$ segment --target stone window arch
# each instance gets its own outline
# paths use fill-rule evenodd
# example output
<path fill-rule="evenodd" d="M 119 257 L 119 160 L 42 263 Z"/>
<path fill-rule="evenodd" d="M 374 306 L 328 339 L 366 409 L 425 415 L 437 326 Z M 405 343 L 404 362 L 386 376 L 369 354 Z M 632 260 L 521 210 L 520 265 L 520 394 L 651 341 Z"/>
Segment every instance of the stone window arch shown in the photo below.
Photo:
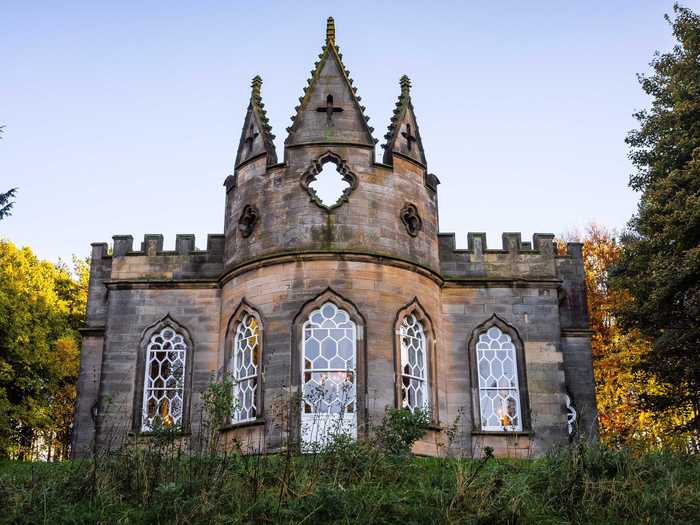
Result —
<path fill-rule="evenodd" d="M 493 432 L 514 432 L 527 430 L 529 426 L 529 408 L 523 344 L 516 329 L 498 316 L 494 314 L 491 318 L 479 326 L 473 331 L 469 344 L 469 353 L 475 428 L 480 431 Z"/>
<path fill-rule="evenodd" d="M 299 437 L 303 448 L 310 443 L 324 444 L 327 432 L 341 430 L 354 437 L 364 431 L 367 418 L 366 411 L 366 371 L 365 320 L 354 304 L 329 288 L 303 306 L 295 318 L 293 326 L 292 383 L 299 392 L 300 400 L 299 416 L 296 428 L 292 427 L 292 434 Z M 338 406 L 342 406 L 344 416 L 340 419 L 336 413 Z M 334 413 L 337 421 L 333 420 Z"/>
<path fill-rule="evenodd" d="M 166 316 L 143 331 L 140 342 L 138 355 L 136 395 L 134 405 L 134 429 L 138 432 L 150 432 L 159 427 L 185 430 L 189 425 L 189 417 L 194 347 L 191 337 L 186 328 L 173 319 L 170 315 Z"/>
<path fill-rule="evenodd" d="M 397 313 L 394 329 L 395 397 L 397 407 L 406 407 L 413 411 L 417 408 L 424 408 L 430 411 L 434 420 L 438 420 L 437 411 L 438 404 L 436 382 L 435 337 L 432 322 L 416 297 L 415 298 Z"/>
<path fill-rule="evenodd" d="M 225 339 L 225 372 L 233 382 L 233 395 L 236 405 L 230 415 L 230 423 L 234 424 L 253 421 L 262 417 L 263 409 L 262 361 L 264 344 L 264 335 L 263 322 L 258 310 L 243 299 L 230 319 Z"/>

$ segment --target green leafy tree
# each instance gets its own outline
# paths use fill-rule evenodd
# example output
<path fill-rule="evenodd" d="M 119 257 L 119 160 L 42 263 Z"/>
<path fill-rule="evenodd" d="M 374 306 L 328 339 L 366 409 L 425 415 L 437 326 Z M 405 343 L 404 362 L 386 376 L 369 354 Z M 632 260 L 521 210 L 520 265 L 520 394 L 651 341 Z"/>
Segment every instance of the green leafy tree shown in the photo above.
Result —
<path fill-rule="evenodd" d="M 626 140 L 636 172 L 630 177 L 630 186 L 641 193 L 638 211 L 628 225 L 628 230 L 622 238 L 622 252 L 613 274 L 613 285 L 629 293 L 632 300 L 622 304 L 616 314 L 623 327 L 637 330 L 652 342 L 651 348 L 640 360 L 639 369 L 657 382 L 660 391 L 641 396 L 641 403 L 652 411 L 674 411 L 681 419 L 673 428 L 678 432 L 690 432 L 694 437 L 688 444 L 697 450 L 700 440 L 700 17 L 689 9 L 674 5 L 674 18 L 666 17 L 678 42 L 670 53 L 656 54 L 651 64 L 652 74 L 639 76 L 641 87 L 652 99 L 651 108 L 634 114 L 641 126 L 629 134 Z"/>
<path fill-rule="evenodd" d="M 0 193 L 0 221 L 11 214 L 11 211 L 14 205 L 14 201 L 12 199 L 16 197 L 17 188 L 13 188 L 8 191 L 4 193 Z M 2 134 L 4 131 L 5 126 L 0 126 L 0 138 L 2 138 Z"/>
<path fill-rule="evenodd" d="M 86 308 L 88 270 L 86 261 L 75 260 L 77 279 L 64 262 L 56 265 L 38 259 L 29 248 L 19 248 L 9 241 L 0 241 L 0 457 L 32 458 L 39 454 L 50 457 L 66 457 L 68 451 L 69 433 L 72 418 L 79 364 L 79 330 Z"/>

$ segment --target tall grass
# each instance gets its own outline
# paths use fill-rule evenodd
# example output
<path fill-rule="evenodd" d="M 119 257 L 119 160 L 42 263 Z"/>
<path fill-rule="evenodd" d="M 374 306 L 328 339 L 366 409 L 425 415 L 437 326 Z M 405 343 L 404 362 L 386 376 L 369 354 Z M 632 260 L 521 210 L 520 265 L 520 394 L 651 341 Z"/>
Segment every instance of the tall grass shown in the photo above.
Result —
<path fill-rule="evenodd" d="M 22 524 L 133 523 L 176 524 L 293 523 L 370 523 L 374 524 L 485 523 L 591 524 L 642 523 L 698 523 L 700 519 L 700 460 L 694 456 L 667 453 L 639 454 L 580 443 L 535 460 L 420 458 L 390 452 L 372 443 L 354 442 L 340 436 L 315 455 L 286 454 L 245 456 L 238 454 L 184 454 L 169 445 L 128 448 L 88 460 L 48 464 L 12 462 L 0 463 L 0 522 Z"/>

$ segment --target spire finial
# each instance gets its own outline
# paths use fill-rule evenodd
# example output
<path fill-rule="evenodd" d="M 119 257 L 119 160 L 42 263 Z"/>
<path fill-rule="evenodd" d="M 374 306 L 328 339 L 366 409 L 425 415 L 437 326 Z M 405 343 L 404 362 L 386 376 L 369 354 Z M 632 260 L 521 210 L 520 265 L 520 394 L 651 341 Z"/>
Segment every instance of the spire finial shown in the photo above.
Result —
<path fill-rule="evenodd" d="M 262 78 L 258 75 L 256 75 L 252 80 L 251 86 L 253 94 L 258 96 L 260 95 L 261 87 L 263 83 Z"/>
<path fill-rule="evenodd" d="M 411 81 L 407 75 L 403 75 L 400 79 L 400 83 L 402 95 L 408 94 L 410 90 L 411 85 Z"/>
<path fill-rule="evenodd" d="M 333 17 L 328 17 L 327 21 L 326 34 L 326 44 L 335 45 L 335 26 Z"/>

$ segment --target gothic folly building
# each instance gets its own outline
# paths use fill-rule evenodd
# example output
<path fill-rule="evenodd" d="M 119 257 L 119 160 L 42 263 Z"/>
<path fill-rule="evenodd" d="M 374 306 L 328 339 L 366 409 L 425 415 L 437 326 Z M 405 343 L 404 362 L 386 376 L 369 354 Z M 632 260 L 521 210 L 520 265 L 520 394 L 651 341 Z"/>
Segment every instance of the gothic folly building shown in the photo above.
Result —
<path fill-rule="evenodd" d="M 92 244 L 87 324 L 84 330 L 73 442 L 74 455 L 81 456 L 129 439 L 146 439 L 158 424 L 181 430 L 184 440 L 200 431 L 203 393 L 214 379 L 231 376 L 236 402 L 220 429 L 224 444 L 237 439 L 248 451 L 276 451 L 290 441 L 303 444 L 323 443 L 330 423 L 361 440 L 389 407 L 428 408 L 434 423 L 414 451 L 435 456 L 447 450 L 446 428 L 458 430 L 451 446 L 476 455 L 488 445 L 499 454 L 536 454 L 568 440 L 574 431 L 596 435 L 596 412 L 581 244 L 569 243 L 565 254 L 558 254 L 551 234 L 535 234 L 529 243 L 518 233 L 503 233 L 503 249 L 488 249 L 484 233 L 469 233 L 467 249 L 456 249 L 454 234 L 438 232 L 437 177 L 429 172 L 407 77 L 401 77 L 400 92 L 379 161 L 375 158 L 376 139 L 336 42 L 333 19 L 328 20 L 325 44 L 289 126 L 282 159 L 278 159 L 261 95 L 262 80 L 255 76 L 232 175 L 227 178 L 224 233 L 208 235 L 205 251 L 196 249 L 194 235 L 176 235 L 174 252 L 163 250 L 163 236 L 149 233 L 135 250 L 131 235 L 114 236 L 111 254 L 106 243 Z M 345 189 L 335 202 L 324 202 L 316 191 L 319 175 L 328 163 L 340 173 Z"/>

